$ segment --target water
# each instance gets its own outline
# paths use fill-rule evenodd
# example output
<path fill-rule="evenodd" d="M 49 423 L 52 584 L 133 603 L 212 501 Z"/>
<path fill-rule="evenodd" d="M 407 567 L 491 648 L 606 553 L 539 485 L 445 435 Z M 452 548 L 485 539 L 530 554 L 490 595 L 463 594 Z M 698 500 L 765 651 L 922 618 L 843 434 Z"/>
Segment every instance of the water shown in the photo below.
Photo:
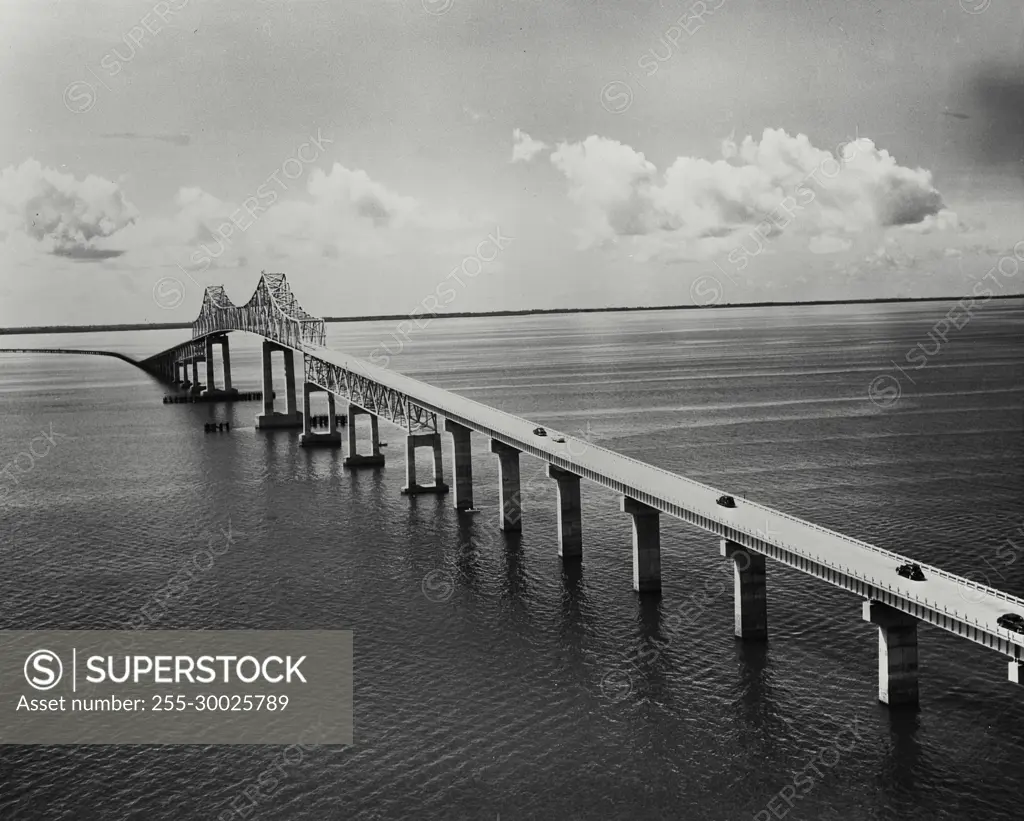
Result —
<path fill-rule="evenodd" d="M 480 435 L 473 438 L 476 514 L 459 518 L 447 497 L 403 497 L 402 434 L 384 423 L 386 469 L 348 472 L 341 452 L 301 450 L 296 432 L 255 432 L 257 405 L 162 405 L 165 388 L 134 368 L 107 358 L 4 354 L 0 359 L 0 463 L 7 464 L 52 426 L 56 443 L 0 501 L 0 628 L 111 629 L 136 615 L 187 561 L 232 522 L 235 543 L 173 603 L 155 626 L 165 628 L 353 629 L 355 637 L 355 745 L 311 750 L 277 769 L 256 806 L 238 801 L 248 819 L 763 819 L 771 800 L 797 779 L 790 819 L 1019 819 L 1024 709 L 1001 656 L 924 625 L 920 632 L 922 702 L 920 712 L 891 712 L 876 702 L 877 629 L 860 620 L 860 600 L 770 561 L 768 573 L 770 638 L 766 648 L 746 647 L 732 637 L 731 570 L 713 537 L 662 517 L 664 591 L 660 601 L 639 601 L 631 588 L 630 525 L 611 492 L 583 483 L 584 563 L 567 573 L 556 555 L 554 490 L 537 461 L 523 456 L 524 532 L 517 537 L 497 531 L 496 460 Z M 363 357 L 387 342 L 394 368 L 530 419 L 956 572 L 981 571 L 999 588 L 1024 596 L 1024 564 L 996 552 L 1024 521 L 1024 303 L 989 302 L 918 371 L 896 371 L 948 307 L 940 304 L 752 309 L 474 319 L 435 321 L 397 347 L 393 323 L 330 324 L 330 345 Z M 242 818 L 229 807 L 282 753 L 274 747 L 81 746 L 0 748 L 0 819 Z M 0 346 L 109 348 L 142 357 L 180 341 L 182 331 L 0 338 Z M 259 389 L 259 341 L 232 335 L 234 386 Z M 889 408 L 868 400 L 868 385 L 882 373 L 899 378 L 903 395 Z M 203 422 L 226 420 L 232 433 L 203 434 Z M 690 622 L 677 630 L 667 616 L 683 613 Z"/>

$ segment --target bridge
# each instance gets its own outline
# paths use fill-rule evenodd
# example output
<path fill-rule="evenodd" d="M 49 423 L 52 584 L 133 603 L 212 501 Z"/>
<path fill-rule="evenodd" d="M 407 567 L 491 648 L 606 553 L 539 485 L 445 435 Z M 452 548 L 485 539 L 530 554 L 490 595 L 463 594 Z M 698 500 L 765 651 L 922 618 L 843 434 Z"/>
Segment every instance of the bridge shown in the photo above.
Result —
<path fill-rule="evenodd" d="M 660 516 L 671 516 L 718 537 L 720 555 L 733 566 L 735 637 L 748 642 L 765 641 L 768 631 L 765 561 L 770 558 L 863 598 L 862 618 L 878 627 L 878 698 L 890 706 L 918 704 L 918 624 L 927 623 L 1006 655 L 1009 680 L 1021 684 L 1023 634 L 1003 627 L 997 620 L 1006 613 L 1024 616 L 1024 600 L 933 566 L 920 564 L 925 580 L 916 581 L 897 574 L 897 568 L 914 560 L 737 496 L 733 508 L 717 504 L 723 491 L 554 430 L 538 436 L 538 424 L 327 347 L 324 322 L 301 308 L 283 274 L 263 273 L 249 302 L 236 307 L 220 285 L 208 287 L 189 340 L 135 364 L 161 380 L 215 398 L 232 398 L 228 333 L 242 330 L 262 337 L 263 412 L 255 418 L 258 429 L 302 428 L 301 445 L 340 447 L 335 410 L 336 397 L 347 403 L 349 420 L 346 465 L 354 469 L 384 465 L 377 426 L 380 418 L 406 431 L 404 494 L 451 493 L 457 511 L 472 510 L 474 493 L 470 439 L 473 434 L 484 435 L 498 460 L 499 527 L 505 531 L 521 531 L 523 514 L 519 459 L 523 453 L 547 463 L 547 476 L 557 485 L 558 551 L 564 562 L 580 561 L 583 549 L 580 484 L 583 478 L 621 494 L 620 509 L 632 519 L 633 588 L 642 596 L 661 590 Z M 309 399 L 316 392 L 328 394 L 330 430 L 313 432 Z M 434 454 L 432 482 L 419 483 L 414 452 L 424 446 Z M 284 410 L 275 409 L 273 357 L 278 352 L 284 357 Z M 357 453 L 357 417 L 369 417 L 370 453 Z M 451 435 L 452 488 L 445 482 L 441 430 Z M 214 348 L 222 350 L 224 385 L 215 386 Z M 296 390 L 295 355 L 302 356 L 303 382 L 301 409 Z M 206 365 L 206 385 L 200 384 L 199 362 Z"/>
<path fill-rule="evenodd" d="M 137 367 L 141 367 L 140 363 L 134 359 L 126 355 L 116 352 L 97 350 L 52 348 L 0 348 L 0 353 L 28 353 L 67 354 L 74 354 L 100 356 L 105 356 L 119 359 Z"/>

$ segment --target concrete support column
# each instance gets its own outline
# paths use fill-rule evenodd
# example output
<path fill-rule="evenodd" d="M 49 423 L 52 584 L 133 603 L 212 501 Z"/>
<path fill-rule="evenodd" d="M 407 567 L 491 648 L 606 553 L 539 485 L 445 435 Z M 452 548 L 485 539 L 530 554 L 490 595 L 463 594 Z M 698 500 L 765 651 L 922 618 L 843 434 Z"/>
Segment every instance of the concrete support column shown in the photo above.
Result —
<path fill-rule="evenodd" d="M 268 340 L 263 341 L 263 414 L 256 416 L 256 425 L 258 429 L 279 429 L 304 427 L 302 413 L 297 409 L 294 368 L 293 351 Z M 275 350 L 284 351 L 286 379 L 287 412 L 281 413 L 274 410 L 272 355 Z"/>
<path fill-rule="evenodd" d="M 416 444 L 413 434 L 407 435 L 405 456 L 406 458 L 406 485 L 402 492 L 405 493 L 410 488 L 418 487 L 417 478 L 416 455 Z"/>
<path fill-rule="evenodd" d="M 229 343 L 229 335 L 224 335 L 220 340 L 220 344 L 222 352 L 224 391 L 230 393 L 234 392 L 232 385 Z"/>
<path fill-rule="evenodd" d="M 185 389 L 190 388 L 192 383 L 189 380 L 189 360 L 184 359 L 181 361 L 182 371 L 182 380 L 179 386 Z"/>
<path fill-rule="evenodd" d="M 303 432 L 300 438 L 300 446 L 340 446 L 341 438 L 334 421 L 334 395 L 328 392 L 328 400 L 331 422 L 329 430 L 325 432 L 317 432 L 313 430 L 311 418 L 311 394 L 323 390 L 318 385 L 308 382 L 303 382 L 303 409 L 302 414 Z"/>
<path fill-rule="evenodd" d="M 214 337 L 207 336 L 205 341 L 206 357 L 206 389 L 209 394 L 215 391 L 214 347 L 215 344 Z"/>
<path fill-rule="evenodd" d="M 558 554 L 565 560 L 580 560 L 582 556 L 582 536 L 581 515 L 580 476 L 549 464 L 547 468 L 547 476 L 557 481 L 558 509 Z"/>
<path fill-rule="evenodd" d="M 284 355 L 286 390 L 286 413 L 291 416 L 294 416 L 298 413 L 297 408 L 297 401 L 295 371 L 294 362 L 294 351 L 282 348 Z"/>
<path fill-rule="evenodd" d="M 348 418 L 348 455 L 345 459 L 343 464 L 348 467 L 371 466 L 384 466 L 385 458 L 380 449 L 378 422 L 377 416 L 353 404 L 349 404 L 347 412 Z M 371 455 L 360 455 L 357 451 L 356 429 L 358 417 L 362 415 L 369 415 L 371 424 Z"/>
<path fill-rule="evenodd" d="M 862 615 L 865 620 L 878 626 L 878 640 L 879 652 L 878 675 L 879 700 L 891 706 L 916 705 L 919 701 L 918 674 L 918 646 L 917 631 L 918 619 L 873 599 L 863 602 Z"/>
<path fill-rule="evenodd" d="M 350 404 L 347 411 L 348 417 L 348 457 L 345 464 L 348 464 L 350 459 L 357 456 L 356 425 L 356 421 L 362 410 Z"/>
<path fill-rule="evenodd" d="M 448 487 L 444 480 L 441 434 L 435 433 L 431 442 L 433 462 L 434 486 L 440 488 L 445 488 L 440 492 L 448 493 Z"/>
<path fill-rule="evenodd" d="M 522 504 L 520 482 L 519 450 L 494 439 L 490 440 L 490 451 L 499 457 L 499 501 L 500 513 L 499 526 L 502 531 L 517 532 L 522 531 Z"/>
<path fill-rule="evenodd" d="M 1008 677 L 1009 681 L 1018 685 L 1022 683 L 1022 673 L 1024 673 L 1024 660 L 1018 659 L 1009 659 Z"/>
<path fill-rule="evenodd" d="M 219 336 L 206 336 L 205 347 L 206 375 L 205 395 L 209 398 L 219 398 L 230 399 L 237 396 L 237 392 L 232 388 L 230 374 L 230 361 L 228 349 L 228 336 L 224 334 Z M 215 375 L 215 349 L 220 346 L 223 363 L 224 384 L 221 389 L 217 389 Z"/>
<path fill-rule="evenodd" d="M 272 356 L 274 349 L 273 343 L 264 340 L 262 348 L 262 381 L 263 403 L 263 412 L 265 416 L 271 416 L 274 412 L 274 402 L 273 379 Z"/>
<path fill-rule="evenodd" d="M 621 510 L 631 515 L 633 527 L 633 582 L 635 591 L 640 593 L 657 592 L 661 590 L 660 533 L 660 512 L 653 508 L 634 499 L 624 496 L 621 500 Z"/>
<path fill-rule="evenodd" d="M 471 430 L 462 425 L 446 419 L 444 427 L 452 436 L 452 455 L 455 491 L 454 498 L 454 507 L 458 510 L 471 510 L 473 506 L 473 490 L 471 444 Z"/>
<path fill-rule="evenodd" d="M 199 362 L 198 358 L 192 358 L 192 382 L 190 390 L 191 394 L 196 395 L 200 394 L 203 387 L 199 380 L 199 373 L 198 366 Z"/>
<path fill-rule="evenodd" d="M 408 433 L 406 443 L 406 460 L 407 484 L 401 491 L 403 495 L 413 495 L 429 493 L 442 494 L 449 492 L 449 486 L 444 482 L 441 440 L 440 434 L 435 432 L 417 433 Z M 415 452 L 418 447 L 428 447 L 432 448 L 434 481 L 432 485 L 421 485 L 417 483 L 416 471 Z"/>
<path fill-rule="evenodd" d="M 380 449 L 379 428 L 379 417 L 375 414 L 370 414 L 371 440 L 371 451 L 372 455 L 384 459 Z"/>
<path fill-rule="evenodd" d="M 303 387 L 303 409 L 302 413 L 303 425 L 303 437 L 307 437 L 312 434 L 311 409 L 311 394 L 319 389 L 317 386 L 309 382 L 304 382 Z"/>
<path fill-rule="evenodd" d="M 519 449 L 493 438 L 490 442 L 490 451 L 498 457 L 498 506 L 502 509 L 498 524 L 501 529 L 511 532 L 518 532 L 522 530 L 522 494 L 519 489 Z"/>
<path fill-rule="evenodd" d="M 767 638 L 767 603 L 766 594 L 765 555 L 753 552 L 730 540 L 724 539 L 721 542 L 721 556 L 733 559 L 734 578 L 735 636 L 745 640 L 763 640 Z"/>

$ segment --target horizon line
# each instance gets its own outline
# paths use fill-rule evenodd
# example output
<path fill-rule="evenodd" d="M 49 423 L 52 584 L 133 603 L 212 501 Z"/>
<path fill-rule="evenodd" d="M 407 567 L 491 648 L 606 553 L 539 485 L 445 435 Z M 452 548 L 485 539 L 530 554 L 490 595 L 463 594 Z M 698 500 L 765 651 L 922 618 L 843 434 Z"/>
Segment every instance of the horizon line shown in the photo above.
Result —
<path fill-rule="evenodd" d="M 344 317 L 323 316 L 324 323 L 418 320 L 425 317 L 433 319 L 453 319 L 464 318 L 618 312 L 696 310 L 760 307 L 791 307 L 825 305 L 870 304 L 957 301 L 965 297 L 936 296 L 932 297 L 891 297 L 782 301 L 766 301 L 701 305 L 619 306 L 591 308 L 545 308 L 429 313 L 416 316 L 405 314 L 368 315 Z M 0 335 L 51 333 L 71 333 L 184 329 L 192 326 L 191 322 L 170 323 L 102 323 L 87 325 L 43 325 L 0 328 Z M 1024 293 L 993 295 L 989 299 L 1024 299 Z"/>

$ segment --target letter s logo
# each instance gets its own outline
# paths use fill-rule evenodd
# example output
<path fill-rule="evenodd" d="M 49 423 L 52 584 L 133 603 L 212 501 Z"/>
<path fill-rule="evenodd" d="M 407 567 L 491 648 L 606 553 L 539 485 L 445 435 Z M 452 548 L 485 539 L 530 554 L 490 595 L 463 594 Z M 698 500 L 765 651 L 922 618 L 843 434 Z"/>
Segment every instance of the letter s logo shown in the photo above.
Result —
<path fill-rule="evenodd" d="M 56 653 L 45 649 L 33 651 L 26 659 L 24 667 L 24 675 L 26 680 L 34 689 L 42 691 L 50 690 L 60 682 L 63 674 L 62 664 Z"/>

